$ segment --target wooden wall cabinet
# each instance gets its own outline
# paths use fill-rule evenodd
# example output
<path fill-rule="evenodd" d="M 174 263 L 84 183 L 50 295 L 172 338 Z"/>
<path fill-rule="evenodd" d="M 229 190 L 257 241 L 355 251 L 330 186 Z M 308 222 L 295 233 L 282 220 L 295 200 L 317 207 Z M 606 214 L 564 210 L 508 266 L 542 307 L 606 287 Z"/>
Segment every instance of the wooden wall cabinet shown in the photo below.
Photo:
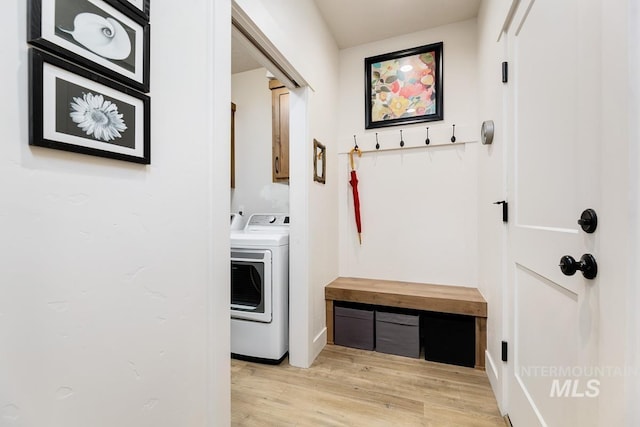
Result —
<path fill-rule="evenodd" d="M 272 174 L 273 182 L 288 182 L 289 178 L 289 91 L 283 84 L 276 80 L 269 80 L 269 87 L 272 92 Z"/>

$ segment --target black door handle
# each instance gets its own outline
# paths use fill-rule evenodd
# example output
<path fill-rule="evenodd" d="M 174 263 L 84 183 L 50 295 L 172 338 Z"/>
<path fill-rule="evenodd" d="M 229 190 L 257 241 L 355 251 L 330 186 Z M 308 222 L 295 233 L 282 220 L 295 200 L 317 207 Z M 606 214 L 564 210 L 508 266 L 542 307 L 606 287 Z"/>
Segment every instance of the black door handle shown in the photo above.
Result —
<path fill-rule="evenodd" d="M 566 255 L 561 258 L 559 265 L 563 274 L 570 276 L 574 275 L 577 270 L 580 270 L 586 279 L 594 279 L 597 275 L 597 263 L 593 255 L 589 254 L 584 254 L 578 262 L 571 255 Z"/>

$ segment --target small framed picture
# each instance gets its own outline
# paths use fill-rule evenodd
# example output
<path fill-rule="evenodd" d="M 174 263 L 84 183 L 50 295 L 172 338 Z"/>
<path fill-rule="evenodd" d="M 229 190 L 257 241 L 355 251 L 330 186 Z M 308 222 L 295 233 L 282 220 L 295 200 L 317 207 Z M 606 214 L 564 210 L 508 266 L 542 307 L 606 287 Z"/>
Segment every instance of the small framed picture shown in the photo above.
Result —
<path fill-rule="evenodd" d="M 29 11 L 28 42 L 32 44 L 143 92 L 149 92 L 150 34 L 150 24 L 136 15 L 128 16 L 103 0 L 29 0 Z"/>
<path fill-rule="evenodd" d="M 44 52 L 31 48 L 29 52 L 29 145 L 39 146 L 145 164 L 150 164 L 150 98 L 146 95 Z"/>
<path fill-rule="evenodd" d="M 314 144 L 313 153 L 314 181 L 324 184 L 326 183 L 326 146 L 315 139 L 313 141 Z"/>
<path fill-rule="evenodd" d="M 149 17 L 150 15 L 149 11 L 150 7 L 150 0 L 105 0 L 109 3 L 116 7 L 121 6 L 130 11 L 136 14 L 146 21 L 149 21 Z"/>
<path fill-rule="evenodd" d="M 440 120 L 443 120 L 443 42 L 432 44 L 371 57 L 365 58 L 365 129 Z"/>

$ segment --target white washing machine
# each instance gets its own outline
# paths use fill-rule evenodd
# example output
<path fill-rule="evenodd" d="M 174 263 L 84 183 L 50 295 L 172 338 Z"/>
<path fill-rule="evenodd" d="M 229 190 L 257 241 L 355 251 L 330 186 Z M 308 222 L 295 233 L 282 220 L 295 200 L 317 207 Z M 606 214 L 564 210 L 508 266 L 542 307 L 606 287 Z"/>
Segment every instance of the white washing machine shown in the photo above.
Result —
<path fill-rule="evenodd" d="M 242 231 L 231 231 L 231 356 L 269 363 L 280 363 L 285 357 L 288 351 L 288 326 L 289 216 L 285 214 L 253 214 Z"/>

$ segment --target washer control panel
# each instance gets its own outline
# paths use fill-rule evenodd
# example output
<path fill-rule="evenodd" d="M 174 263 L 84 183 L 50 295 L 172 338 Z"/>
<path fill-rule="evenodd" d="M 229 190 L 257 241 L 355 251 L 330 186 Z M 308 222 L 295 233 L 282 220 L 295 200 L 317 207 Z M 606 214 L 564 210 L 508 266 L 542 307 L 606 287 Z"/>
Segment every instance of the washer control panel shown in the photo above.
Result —
<path fill-rule="evenodd" d="M 254 226 L 288 226 L 290 217 L 285 214 L 253 214 L 250 218 L 247 224 L 247 228 Z"/>

